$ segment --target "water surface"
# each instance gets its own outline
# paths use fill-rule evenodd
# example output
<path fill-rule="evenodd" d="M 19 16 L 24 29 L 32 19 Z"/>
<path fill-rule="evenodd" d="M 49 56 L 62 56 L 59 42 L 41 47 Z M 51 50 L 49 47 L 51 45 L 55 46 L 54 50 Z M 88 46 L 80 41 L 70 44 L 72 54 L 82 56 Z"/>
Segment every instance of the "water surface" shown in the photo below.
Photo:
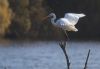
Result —
<path fill-rule="evenodd" d="M 66 69 L 66 60 L 62 51 L 60 47 L 59 46 L 58 42 L 48 42 L 44 41 L 42 42 L 13 42 L 5 44 L 0 44 L 0 69 L 4 69 L 6 67 L 8 69 Z M 70 41 L 72 42 L 69 42 L 66 48 L 68 54 L 71 62 L 71 69 L 83 69 L 84 65 L 88 50 L 91 49 L 91 51 L 89 60 L 88 65 L 88 69 L 100 69 L 100 42 L 86 41 L 88 42 L 80 42 L 76 41 L 78 42 Z"/>

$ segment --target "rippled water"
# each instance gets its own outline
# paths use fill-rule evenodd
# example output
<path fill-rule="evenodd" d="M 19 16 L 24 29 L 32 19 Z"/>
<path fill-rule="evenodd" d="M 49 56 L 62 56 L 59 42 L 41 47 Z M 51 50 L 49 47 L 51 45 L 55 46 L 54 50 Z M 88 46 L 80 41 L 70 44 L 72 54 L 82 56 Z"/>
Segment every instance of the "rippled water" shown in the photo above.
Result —
<path fill-rule="evenodd" d="M 1 44 L 0 47 L 0 69 L 6 69 L 4 68 L 11 69 L 67 69 L 66 66 L 66 60 L 62 51 L 58 44 L 58 42 L 25 42 L 21 43 L 13 42 L 12 43 L 5 45 Z M 83 69 L 88 50 L 91 49 L 90 58 L 89 57 L 88 68 L 86 69 L 99 69 L 100 67 L 100 42 L 69 42 L 67 47 L 66 49 L 70 59 L 71 63 L 71 69 Z"/>

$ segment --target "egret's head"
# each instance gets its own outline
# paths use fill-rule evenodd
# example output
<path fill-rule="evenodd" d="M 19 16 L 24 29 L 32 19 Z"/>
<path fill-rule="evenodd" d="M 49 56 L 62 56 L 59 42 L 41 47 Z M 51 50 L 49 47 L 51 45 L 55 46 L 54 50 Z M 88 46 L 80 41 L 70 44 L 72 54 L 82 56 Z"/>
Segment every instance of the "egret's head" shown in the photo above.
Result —
<path fill-rule="evenodd" d="M 51 13 L 47 16 L 51 18 L 56 15 L 55 14 L 55 13 Z"/>
<path fill-rule="evenodd" d="M 43 18 L 43 20 L 46 20 L 48 18 L 52 18 L 56 15 L 54 13 L 50 13 L 49 15 Z"/>

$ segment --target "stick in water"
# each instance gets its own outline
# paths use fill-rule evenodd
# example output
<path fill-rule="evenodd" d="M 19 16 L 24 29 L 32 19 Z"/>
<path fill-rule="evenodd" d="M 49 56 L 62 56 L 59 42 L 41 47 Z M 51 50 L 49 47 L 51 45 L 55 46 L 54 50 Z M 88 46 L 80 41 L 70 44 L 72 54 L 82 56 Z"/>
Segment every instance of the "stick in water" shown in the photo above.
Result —
<path fill-rule="evenodd" d="M 84 69 L 87 69 L 87 65 L 90 53 L 90 48 L 88 52 L 88 53 L 85 64 Z"/>
<path fill-rule="evenodd" d="M 66 58 L 67 65 L 67 69 L 70 69 L 70 63 L 69 58 L 66 51 L 65 46 L 66 48 L 66 41 L 59 43 L 60 46 L 63 51 L 64 54 Z"/>

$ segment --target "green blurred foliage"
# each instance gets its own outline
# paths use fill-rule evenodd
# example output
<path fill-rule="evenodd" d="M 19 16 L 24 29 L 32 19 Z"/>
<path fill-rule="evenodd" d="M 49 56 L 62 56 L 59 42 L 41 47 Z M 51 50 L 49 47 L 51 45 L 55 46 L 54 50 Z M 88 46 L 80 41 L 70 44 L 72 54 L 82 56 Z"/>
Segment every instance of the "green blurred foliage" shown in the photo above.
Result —
<path fill-rule="evenodd" d="M 25 37 L 27 32 L 29 31 L 31 27 L 30 14 L 29 10 L 28 9 L 29 4 L 29 0 L 16 0 L 11 2 L 10 0 L 10 3 L 14 3 L 15 4 L 14 8 L 12 5 L 11 7 L 14 13 L 14 17 L 12 21 L 12 24 L 10 26 L 10 30 L 7 34 L 11 35 L 12 33 L 13 35 L 14 36 L 19 37 L 19 38 L 23 36 L 24 37 Z"/>
<path fill-rule="evenodd" d="M 10 6 L 12 8 L 14 15 L 14 17 L 11 24 L 9 28 L 9 32 L 7 32 L 6 37 L 18 38 L 22 38 L 37 39 L 42 39 L 40 38 L 44 39 L 45 37 L 45 39 L 50 38 L 54 38 L 51 36 L 55 35 L 53 34 L 54 30 L 54 26 L 53 28 L 49 21 L 45 21 L 41 20 L 46 16 L 47 16 L 47 12 L 44 6 L 43 1 L 45 0 L 9 0 Z"/>

